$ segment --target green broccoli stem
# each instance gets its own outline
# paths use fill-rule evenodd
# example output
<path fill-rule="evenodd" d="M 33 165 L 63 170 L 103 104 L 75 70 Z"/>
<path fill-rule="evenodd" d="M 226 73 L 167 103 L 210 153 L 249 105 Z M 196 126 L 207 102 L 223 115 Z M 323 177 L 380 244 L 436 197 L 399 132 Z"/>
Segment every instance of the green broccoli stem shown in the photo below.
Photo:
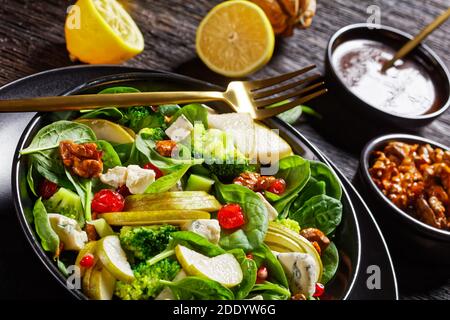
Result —
<path fill-rule="evenodd" d="M 150 266 L 166 258 L 170 257 L 175 254 L 175 250 L 173 249 L 169 249 L 171 250 L 166 250 L 153 257 L 148 260 L 147 259 L 147 264 Z"/>
<path fill-rule="evenodd" d="M 173 283 L 172 281 L 162 280 L 164 279 L 159 279 L 159 282 L 160 284 L 169 286 L 173 284 Z"/>

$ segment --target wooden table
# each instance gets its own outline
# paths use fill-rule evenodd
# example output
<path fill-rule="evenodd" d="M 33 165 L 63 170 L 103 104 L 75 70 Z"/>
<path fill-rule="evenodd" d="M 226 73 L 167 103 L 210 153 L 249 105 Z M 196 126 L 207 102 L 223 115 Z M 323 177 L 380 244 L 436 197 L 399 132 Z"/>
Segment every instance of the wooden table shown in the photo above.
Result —
<path fill-rule="evenodd" d="M 318 0 L 317 15 L 311 28 L 307 30 L 297 30 L 293 37 L 278 40 L 275 54 L 270 63 L 251 78 L 262 77 L 290 71 L 315 62 L 322 72 L 324 54 L 328 39 L 338 29 L 349 24 L 366 22 L 368 17 L 367 8 L 371 5 L 377 5 L 381 11 L 381 23 L 401 29 L 414 34 L 450 5 L 450 0 L 427 0 L 423 1 L 397 0 Z M 65 46 L 63 27 L 67 7 L 72 1 L 50 0 L 44 1 L 22 0 L 0 0 L 0 85 L 43 70 L 71 65 Z M 196 57 L 194 43 L 196 27 L 201 19 L 219 0 L 201 0 L 191 1 L 169 0 L 127 1 L 129 9 L 143 32 L 146 43 L 146 51 L 126 64 L 130 66 L 172 71 L 183 73 L 202 79 L 224 83 L 226 80 L 212 74 L 201 65 Z M 331 136 L 323 132 L 320 125 L 312 126 L 307 123 L 300 123 L 296 127 L 322 150 L 345 174 L 349 178 L 353 178 L 358 164 L 358 150 L 333 140 Z M 442 59 L 449 67 L 450 24 L 448 21 L 425 41 Z M 450 113 L 448 112 L 439 119 L 421 131 L 421 135 L 447 144 L 450 131 Z M 404 292 L 400 288 L 403 299 L 450 299 L 450 273 L 445 282 L 429 290 L 421 292 Z"/>

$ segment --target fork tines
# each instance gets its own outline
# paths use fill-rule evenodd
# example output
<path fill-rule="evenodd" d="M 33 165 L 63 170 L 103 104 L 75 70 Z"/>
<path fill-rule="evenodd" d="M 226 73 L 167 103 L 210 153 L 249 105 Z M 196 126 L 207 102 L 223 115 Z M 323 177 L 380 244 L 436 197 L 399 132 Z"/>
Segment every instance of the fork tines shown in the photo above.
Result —
<path fill-rule="evenodd" d="M 264 108 L 286 101 L 286 103 L 270 111 L 278 113 L 282 112 L 281 108 L 287 110 L 295 106 L 306 102 L 320 95 L 324 94 L 327 90 L 323 87 L 324 83 L 321 79 L 321 75 L 317 73 L 305 78 L 297 79 L 284 85 L 283 83 L 287 81 L 295 78 L 315 68 L 315 64 L 302 69 L 289 73 L 267 79 L 252 81 L 249 83 L 254 104 L 258 108 Z M 296 97 L 298 99 L 291 100 Z"/>

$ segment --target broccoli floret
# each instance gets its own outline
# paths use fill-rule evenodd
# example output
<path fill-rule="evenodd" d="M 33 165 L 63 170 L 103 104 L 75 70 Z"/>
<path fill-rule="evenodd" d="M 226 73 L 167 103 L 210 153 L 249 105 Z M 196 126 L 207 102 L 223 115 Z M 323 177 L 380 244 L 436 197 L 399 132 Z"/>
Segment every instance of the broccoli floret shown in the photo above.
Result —
<path fill-rule="evenodd" d="M 297 233 L 299 233 L 301 229 L 299 223 L 296 221 L 292 219 L 286 218 L 282 218 L 284 219 L 275 220 L 275 222 Z"/>
<path fill-rule="evenodd" d="M 135 278 L 131 283 L 127 283 L 120 281 L 116 282 L 115 295 L 124 300 L 147 300 L 150 298 L 155 298 L 164 287 L 158 280 L 166 280 L 171 281 L 181 269 L 180 265 L 176 260 L 170 259 L 164 259 L 150 266 L 147 262 L 143 262 L 137 265 L 133 270 Z"/>
<path fill-rule="evenodd" d="M 119 121 L 120 124 L 128 127 L 137 133 L 144 128 L 153 128 L 160 127 L 164 126 L 164 117 L 160 112 L 155 112 L 149 107 L 140 106 L 138 107 L 134 107 L 128 108 L 123 110 L 123 118 Z"/>
<path fill-rule="evenodd" d="M 163 140 L 165 139 L 166 135 L 164 131 L 160 128 L 159 127 L 157 128 L 145 128 L 140 131 L 140 135 L 145 139 L 149 139 L 154 141 Z"/>
<path fill-rule="evenodd" d="M 242 164 L 234 163 L 214 164 L 204 165 L 210 170 L 211 174 L 215 175 L 220 179 L 226 181 L 230 180 L 238 176 L 244 172 L 255 172 L 256 170 L 255 166 L 248 164 L 248 161 Z"/>
<path fill-rule="evenodd" d="M 126 226 L 121 229 L 119 237 L 123 248 L 135 259 L 140 260 L 146 260 L 156 255 L 165 250 L 169 242 L 171 233 L 178 231 L 177 227 L 170 225 L 158 225 L 156 226 L 150 226 L 132 227 Z"/>
<path fill-rule="evenodd" d="M 194 157 L 201 157 L 205 160 L 203 165 L 212 172 L 210 173 L 215 175 L 220 179 L 229 180 L 240 175 L 239 174 L 246 171 L 255 171 L 255 166 L 249 164 L 249 160 L 235 147 L 231 137 L 230 137 L 223 131 L 216 129 L 211 129 L 205 130 L 204 125 L 195 123 L 194 127 L 193 144 Z"/>
<path fill-rule="evenodd" d="M 84 212 L 82 204 L 81 199 L 78 195 L 70 190 L 61 187 L 54 195 L 47 200 L 43 201 L 45 207 L 48 213 L 58 213 L 72 219 L 76 220 L 81 227 L 83 227 L 85 222 L 84 217 Z"/>

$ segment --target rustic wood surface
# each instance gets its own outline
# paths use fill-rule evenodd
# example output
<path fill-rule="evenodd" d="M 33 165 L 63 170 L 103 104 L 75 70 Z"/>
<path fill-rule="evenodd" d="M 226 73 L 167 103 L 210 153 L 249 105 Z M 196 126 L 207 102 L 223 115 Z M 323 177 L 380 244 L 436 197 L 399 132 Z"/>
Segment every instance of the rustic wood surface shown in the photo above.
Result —
<path fill-rule="evenodd" d="M 311 28 L 303 31 L 297 30 L 294 37 L 278 40 L 275 55 L 268 65 L 252 77 L 257 78 L 289 71 L 315 62 L 323 72 L 324 53 L 329 38 L 337 29 L 352 23 L 366 22 L 368 17 L 367 8 L 371 5 L 377 5 L 381 10 L 381 24 L 392 26 L 413 34 L 417 32 L 450 5 L 449 0 L 424 0 L 420 1 L 402 0 L 318 0 L 317 14 Z M 53 68 L 68 66 L 72 64 L 65 49 L 63 26 L 67 7 L 73 2 L 60 0 L 35 1 L 31 0 L 0 0 L 0 85 L 37 72 Z M 196 28 L 202 18 L 219 0 L 199 0 L 191 1 L 169 0 L 126 1 L 126 5 L 143 32 L 146 43 L 146 50 L 140 55 L 125 64 L 130 66 L 172 71 L 188 74 L 200 78 L 221 83 L 227 80 L 213 75 L 202 66 L 196 58 L 194 42 Z M 301 123 L 296 127 L 321 149 L 345 174 L 349 178 L 353 178 L 358 164 L 358 148 L 352 148 L 334 140 L 330 134 L 321 130 L 321 126 L 312 126 L 307 123 Z M 448 67 L 450 60 L 448 48 L 450 44 L 450 22 L 447 22 L 427 38 L 425 43 L 437 53 Z M 420 131 L 421 135 L 447 144 L 450 130 L 450 113 L 448 112 L 439 119 Z M 444 283 L 422 292 L 401 292 L 403 299 L 450 299 L 450 274 Z M 348 133 L 352 135 L 351 128 L 347 127 Z"/>

